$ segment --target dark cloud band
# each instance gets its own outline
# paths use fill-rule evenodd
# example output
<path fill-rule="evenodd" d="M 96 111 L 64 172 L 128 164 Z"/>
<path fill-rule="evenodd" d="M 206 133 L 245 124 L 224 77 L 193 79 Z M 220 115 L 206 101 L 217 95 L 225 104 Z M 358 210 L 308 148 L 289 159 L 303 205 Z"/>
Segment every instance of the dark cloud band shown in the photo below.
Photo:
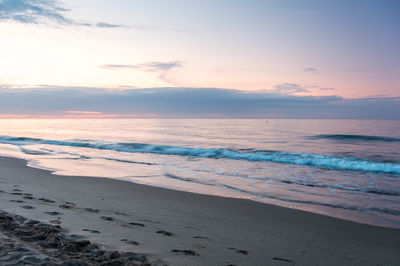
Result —
<path fill-rule="evenodd" d="M 246 92 L 235 90 L 212 88 L 160 88 L 117 90 L 110 90 L 95 88 L 64 88 L 52 89 L 48 87 L 32 89 L 0 89 L 0 114 L 56 114 L 71 110 L 89 110 L 102 113 L 123 114 L 136 114 L 140 115 L 155 114 L 160 117 L 211 117 L 210 114 L 233 118 L 345 118 L 400 119 L 400 97 L 377 97 L 353 99 L 346 99 L 336 96 L 317 97 L 313 96 L 300 96 L 276 94 L 269 92 Z"/>

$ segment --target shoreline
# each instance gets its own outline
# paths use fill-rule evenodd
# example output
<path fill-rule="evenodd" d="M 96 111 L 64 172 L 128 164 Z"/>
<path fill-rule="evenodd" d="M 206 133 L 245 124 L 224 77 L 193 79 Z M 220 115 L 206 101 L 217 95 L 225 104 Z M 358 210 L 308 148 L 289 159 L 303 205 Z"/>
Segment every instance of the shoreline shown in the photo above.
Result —
<path fill-rule="evenodd" d="M 245 199 L 264 204 L 288 208 L 335 218 L 352 222 L 387 228 L 400 229 L 400 223 L 396 223 L 395 221 L 388 219 L 379 219 L 370 216 L 366 213 L 354 213 L 354 208 L 347 210 L 342 208 L 340 213 L 338 212 L 336 207 L 326 205 L 318 206 L 321 208 L 315 208 L 315 205 L 303 206 L 296 201 L 290 202 L 283 202 L 272 197 L 267 200 L 262 200 L 254 195 L 244 195 L 235 192 L 219 191 L 207 192 L 202 189 L 187 190 L 187 187 L 183 189 L 179 186 L 163 186 L 153 182 L 144 182 L 139 179 L 133 180 L 122 176 L 120 177 L 100 176 L 83 174 L 82 176 L 96 178 L 105 178 L 147 186 L 160 188 L 170 190 L 204 195 L 221 197 L 226 198 Z M 43 166 L 34 159 L 30 159 L 22 157 L 14 157 L 7 155 L 0 155 L 0 157 L 10 158 L 14 158 L 26 161 L 28 167 L 50 172 L 52 175 L 63 176 L 80 176 L 76 174 L 65 172 L 65 169 L 59 169 Z"/>
<path fill-rule="evenodd" d="M 109 178 L 53 175 L 50 171 L 29 167 L 26 160 L 6 157 L 0 157 L 0 187 L 4 192 L 0 194 L 1 210 L 45 223 L 56 223 L 71 234 L 79 235 L 107 249 L 144 254 L 148 257 L 150 263 L 157 265 L 236 265 L 311 265 L 321 264 L 328 265 L 395 265 L 400 259 L 399 229 L 363 224 L 326 216 L 249 200 L 192 193 L 145 185 Z"/>

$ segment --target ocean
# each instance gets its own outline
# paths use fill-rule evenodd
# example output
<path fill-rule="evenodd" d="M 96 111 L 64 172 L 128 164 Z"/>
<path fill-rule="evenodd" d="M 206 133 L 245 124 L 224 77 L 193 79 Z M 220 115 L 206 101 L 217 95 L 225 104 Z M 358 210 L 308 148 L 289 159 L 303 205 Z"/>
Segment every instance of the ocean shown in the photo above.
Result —
<path fill-rule="evenodd" d="M 58 175 L 78 175 L 107 177 L 160 187 L 206 194 L 241 198 L 293 208 L 369 224 L 400 228 L 400 120 L 293 120 L 195 119 L 191 120 L 161 119 L 68 120 L 64 119 L 8 120 L 2 119 L 0 123 L 0 155 L 27 159 L 30 166 L 49 170 Z"/>

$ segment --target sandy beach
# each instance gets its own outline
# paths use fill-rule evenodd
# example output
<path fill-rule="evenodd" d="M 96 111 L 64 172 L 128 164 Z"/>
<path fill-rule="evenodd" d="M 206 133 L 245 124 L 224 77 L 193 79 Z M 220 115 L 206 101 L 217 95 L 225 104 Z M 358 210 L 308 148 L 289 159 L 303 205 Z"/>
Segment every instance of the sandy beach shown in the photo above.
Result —
<path fill-rule="evenodd" d="M 0 0 L 0 266 L 40 265 L 87 266 L 296 266 L 400 266 L 400 0 L 378 1 L 284 1 L 262 0 L 257 1 L 93 0 Z"/>
<path fill-rule="evenodd" d="M 189 193 L 136 184 L 129 182 L 97 177 L 57 176 L 48 171 L 27 167 L 24 160 L 1 157 L 0 162 L 0 265 L 17 263 L 38 264 L 42 263 L 75 265 L 79 262 L 94 265 L 112 263 L 119 265 L 324 265 L 398 265 L 400 258 L 400 230 L 355 223 L 311 213 L 259 203 L 248 200 L 227 198 Z"/>

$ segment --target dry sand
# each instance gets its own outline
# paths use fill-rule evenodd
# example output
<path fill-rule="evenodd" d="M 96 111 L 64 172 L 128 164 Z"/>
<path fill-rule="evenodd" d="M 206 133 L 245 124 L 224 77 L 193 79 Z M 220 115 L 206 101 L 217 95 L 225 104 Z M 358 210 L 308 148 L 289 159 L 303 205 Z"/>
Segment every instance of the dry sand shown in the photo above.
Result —
<path fill-rule="evenodd" d="M 79 261 L 97 265 L 101 262 L 131 265 L 139 264 L 173 265 L 400 265 L 400 230 L 356 223 L 310 213 L 245 200 L 195 194 L 141 185 L 129 182 L 93 177 L 57 176 L 47 171 L 27 167 L 24 160 L 0 157 L 0 264 L 5 265 L 28 260 L 28 264 L 42 263 L 74 265 Z"/>

